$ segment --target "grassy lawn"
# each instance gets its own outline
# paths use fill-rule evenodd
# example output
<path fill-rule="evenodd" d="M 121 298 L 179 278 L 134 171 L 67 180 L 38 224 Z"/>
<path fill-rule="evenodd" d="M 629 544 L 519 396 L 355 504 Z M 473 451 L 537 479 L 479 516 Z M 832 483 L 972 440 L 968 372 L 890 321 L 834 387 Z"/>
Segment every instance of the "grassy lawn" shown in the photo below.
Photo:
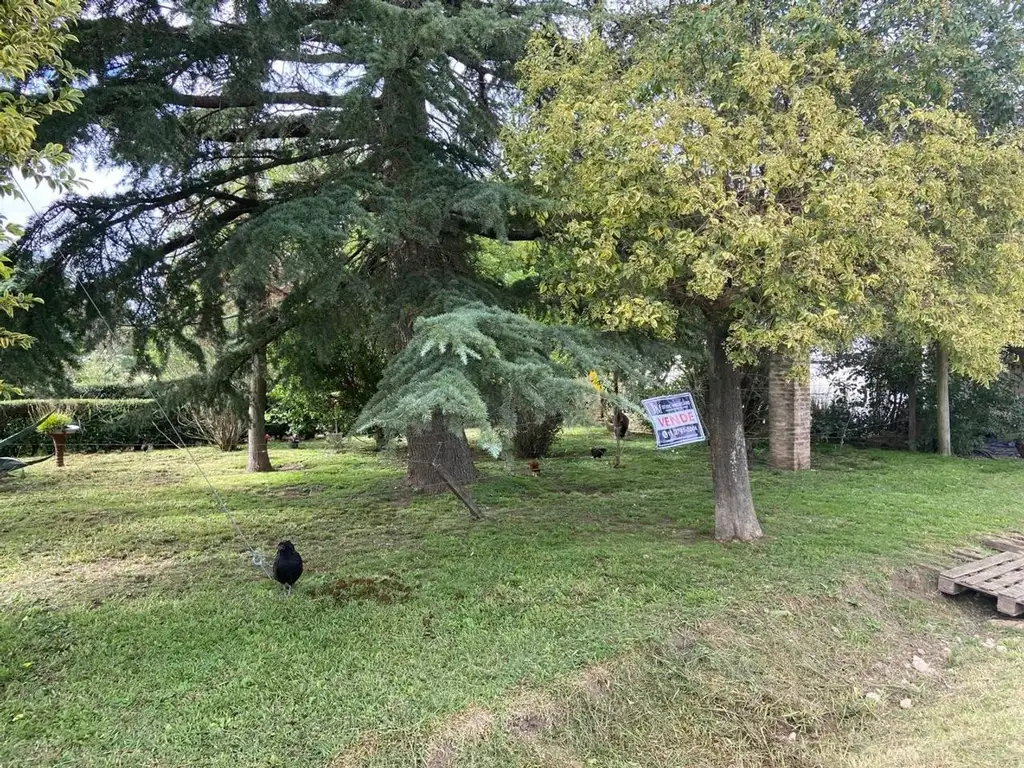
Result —
<path fill-rule="evenodd" d="M 713 543 L 710 476 L 704 448 L 658 452 L 642 437 L 626 443 L 624 469 L 588 457 L 600 433 L 576 431 L 563 438 L 537 478 L 481 458 L 484 476 L 473 492 L 489 518 L 476 524 L 452 496 L 418 497 L 405 490 L 397 457 L 374 455 L 358 445 L 340 455 L 312 446 L 272 449 L 273 475 L 247 476 L 243 454 L 196 453 L 249 537 L 270 556 L 278 539 L 291 538 L 308 563 L 295 598 L 287 601 L 254 567 L 187 456 L 177 451 L 71 457 L 64 471 L 47 464 L 0 484 L 0 766 L 226 766 L 487 765 L 716 766 L 913 765 L 904 756 L 884 757 L 893 722 L 917 734 L 951 689 L 977 700 L 971 668 L 995 677 L 1024 669 L 1014 631 L 997 654 L 980 643 L 994 610 L 982 600 L 937 598 L 933 581 L 911 565 L 957 545 L 976 545 L 978 533 L 1020 527 L 1024 464 L 850 450 L 818 452 L 813 472 L 783 475 L 758 466 L 752 482 L 767 539 L 751 546 Z M 927 658 L 936 671 L 926 676 L 906 668 L 913 654 Z M 373 578 L 369 596 L 354 591 L 351 579 Z M 895 703 L 909 696 L 916 706 L 905 713 Z"/>

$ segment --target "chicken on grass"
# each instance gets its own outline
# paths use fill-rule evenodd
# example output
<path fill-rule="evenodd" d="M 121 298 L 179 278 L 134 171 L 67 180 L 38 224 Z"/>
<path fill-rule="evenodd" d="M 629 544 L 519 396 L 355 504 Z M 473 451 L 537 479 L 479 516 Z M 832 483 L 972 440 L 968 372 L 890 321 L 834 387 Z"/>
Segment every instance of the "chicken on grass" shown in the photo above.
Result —
<path fill-rule="evenodd" d="M 277 553 L 273 565 L 273 575 L 276 581 L 284 585 L 288 596 L 292 595 L 292 588 L 303 572 L 303 560 L 291 541 L 286 540 L 279 543 Z"/>

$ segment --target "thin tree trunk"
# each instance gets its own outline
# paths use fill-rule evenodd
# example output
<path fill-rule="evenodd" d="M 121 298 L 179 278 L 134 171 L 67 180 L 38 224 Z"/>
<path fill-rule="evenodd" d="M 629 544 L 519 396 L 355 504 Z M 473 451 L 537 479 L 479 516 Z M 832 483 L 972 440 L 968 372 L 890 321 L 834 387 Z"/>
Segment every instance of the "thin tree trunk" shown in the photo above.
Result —
<path fill-rule="evenodd" d="M 741 382 L 742 374 L 727 358 L 725 344 L 728 326 L 711 323 L 708 338 L 710 350 L 708 414 L 708 436 L 711 452 L 715 507 L 715 539 L 722 541 L 738 540 L 747 541 L 762 537 L 762 531 L 755 512 L 750 485 L 743 422 Z"/>
<path fill-rule="evenodd" d="M 952 456 L 951 440 L 949 389 L 949 361 L 948 350 L 940 341 L 936 346 L 936 389 L 938 444 L 938 453 L 943 456 Z"/>
<path fill-rule="evenodd" d="M 265 412 L 267 405 L 267 365 L 266 348 L 261 348 L 253 354 L 249 393 L 248 465 L 248 472 L 269 472 L 273 470 L 269 457 L 266 440 Z"/>
<path fill-rule="evenodd" d="M 457 433 L 450 430 L 447 420 L 441 412 L 435 410 L 430 424 L 424 427 L 410 428 L 407 438 L 409 453 L 407 481 L 414 489 L 428 493 L 441 493 L 449 488 L 435 468 L 435 464 L 443 467 L 451 480 L 461 485 L 470 484 L 477 476 L 466 435 L 461 430 Z"/>
<path fill-rule="evenodd" d="M 919 445 L 918 404 L 917 392 L 919 384 L 920 374 L 919 368 L 912 377 L 909 387 L 907 404 L 908 418 L 908 447 L 910 451 L 916 451 Z"/>
<path fill-rule="evenodd" d="M 613 434 L 615 441 L 615 454 L 612 464 L 613 468 L 619 468 L 621 464 L 621 446 L 620 421 L 622 412 L 617 400 L 613 412 Z M 613 372 L 613 391 L 617 398 L 619 392 L 619 380 L 617 372 Z"/>

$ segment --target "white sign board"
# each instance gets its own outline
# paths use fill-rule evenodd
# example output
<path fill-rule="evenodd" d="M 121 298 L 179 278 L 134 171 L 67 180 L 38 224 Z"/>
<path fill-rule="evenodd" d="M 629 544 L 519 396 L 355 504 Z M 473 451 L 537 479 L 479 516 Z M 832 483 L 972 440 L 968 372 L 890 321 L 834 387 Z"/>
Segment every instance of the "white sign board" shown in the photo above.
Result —
<path fill-rule="evenodd" d="M 692 396 L 689 392 L 651 398 L 642 401 L 649 418 L 653 425 L 657 448 L 671 448 L 702 441 L 707 439 Z"/>

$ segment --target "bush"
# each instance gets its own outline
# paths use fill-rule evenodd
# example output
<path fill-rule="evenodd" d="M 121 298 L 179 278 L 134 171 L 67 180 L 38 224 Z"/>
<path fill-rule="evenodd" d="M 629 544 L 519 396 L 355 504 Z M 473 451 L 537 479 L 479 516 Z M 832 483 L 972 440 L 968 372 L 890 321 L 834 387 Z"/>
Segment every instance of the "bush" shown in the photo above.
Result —
<path fill-rule="evenodd" d="M 216 407 L 204 405 L 183 407 L 179 416 L 186 435 L 218 448 L 224 453 L 236 450 L 247 429 L 246 419 L 229 407 Z"/>
<path fill-rule="evenodd" d="M 72 385 L 66 394 L 70 398 L 78 400 L 129 400 L 150 399 L 154 388 L 164 389 L 168 387 L 168 383 L 152 384 L 135 383 L 131 384 L 105 383 L 106 384 Z"/>
<path fill-rule="evenodd" d="M 854 445 L 903 449 L 909 445 L 909 408 L 912 391 L 916 394 L 918 431 L 916 448 L 923 451 L 936 451 L 936 387 L 932 359 L 922 356 L 922 349 L 890 341 L 860 343 L 855 349 L 826 360 L 825 373 L 841 371 L 850 379 L 839 397 L 825 404 L 815 404 L 812 414 L 812 439 L 821 442 L 844 442 Z M 954 453 L 967 455 L 990 439 L 1006 441 L 1024 437 L 1024 399 L 1019 366 L 1008 356 L 1008 366 L 989 387 L 954 375 L 950 377 L 951 440 Z"/>
<path fill-rule="evenodd" d="M 564 421 L 561 414 L 550 414 L 539 420 L 534 413 L 520 412 L 517 416 L 516 428 L 512 438 L 515 457 L 521 459 L 534 459 L 541 458 L 547 455 L 558 434 L 562 428 Z"/>
<path fill-rule="evenodd" d="M 96 399 L 25 399 L 0 402 L 0 436 L 7 436 L 35 423 L 41 412 L 64 411 L 75 414 L 83 430 L 69 438 L 69 448 L 87 451 L 124 450 L 147 444 L 158 446 L 172 446 L 171 440 L 177 440 L 174 429 L 161 414 L 153 400 L 137 399 L 104 400 Z M 10 449 L 10 454 L 26 456 L 50 451 L 50 440 L 45 434 L 31 433 Z M 173 411 L 170 418 L 177 418 Z"/>

